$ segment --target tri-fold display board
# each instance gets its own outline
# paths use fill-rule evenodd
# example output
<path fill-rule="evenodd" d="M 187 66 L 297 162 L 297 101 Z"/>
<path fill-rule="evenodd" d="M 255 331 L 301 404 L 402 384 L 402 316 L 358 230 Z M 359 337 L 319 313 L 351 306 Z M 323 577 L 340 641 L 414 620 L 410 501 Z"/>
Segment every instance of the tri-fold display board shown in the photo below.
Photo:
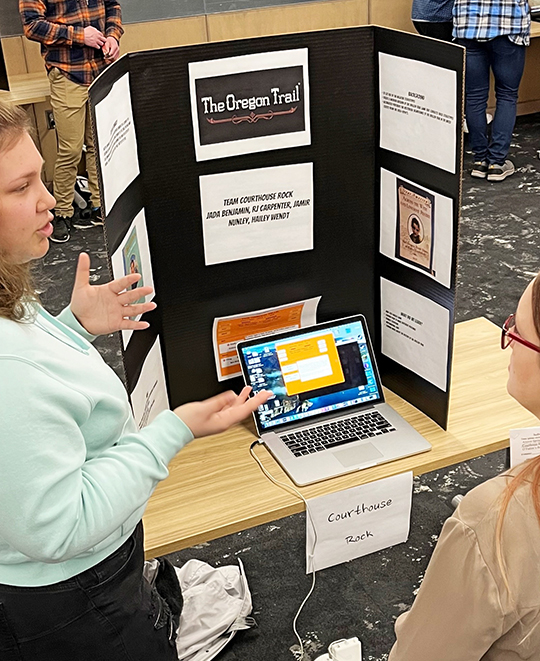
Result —
<path fill-rule="evenodd" d="M 241 339 L 361 313 L 368 317 L 383 383 L 445 427 L 447 422 L 453 334 L 462 143 L 461 124 L 464 50 L 454 45 L 378 27 L 369 26 L 130 53 L 108 68 L 90 88 L 99 161 L 107 241 L 114 276 L 139 271 L 142 283 L 153 285 L 158 308 L 147 316 L 151 329 L 123 335 L 124 365 L 138 424 L 144 424 L 169 403 L 172 407 L 242 385 L 235 347 Z"/>

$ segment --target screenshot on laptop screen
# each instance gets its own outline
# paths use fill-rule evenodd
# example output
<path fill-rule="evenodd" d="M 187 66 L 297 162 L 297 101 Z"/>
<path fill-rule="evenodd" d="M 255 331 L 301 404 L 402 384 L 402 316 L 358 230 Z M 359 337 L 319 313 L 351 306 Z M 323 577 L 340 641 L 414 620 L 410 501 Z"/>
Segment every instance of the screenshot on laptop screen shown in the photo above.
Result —
<path fill-rule="evenodd" d="M 255 392 L 264 389 L 270 390 L 276 395 L 259 409 L 258 416 L 262 427 L 268 429 L 274 426 L 303 419 L 316 414 L 329 412 L 357 404 L 379 399 L 380 395 L 361 320 L 355 320 L 340 325 L 310 331 L 287 338 L 274 340 L 269 337 L 257 344 L 242 348 L 243 357 L 246 367 L 250 384 Z"/>

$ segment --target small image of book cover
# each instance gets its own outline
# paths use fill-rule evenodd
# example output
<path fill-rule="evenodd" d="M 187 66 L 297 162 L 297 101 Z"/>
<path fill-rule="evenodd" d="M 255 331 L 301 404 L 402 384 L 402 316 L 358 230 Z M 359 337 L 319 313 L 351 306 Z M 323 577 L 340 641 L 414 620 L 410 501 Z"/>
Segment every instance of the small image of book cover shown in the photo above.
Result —
<path fill-rule="evenodd" d="M 142 266 L 136 229 L 134 226 L 122 250 L 123 255 L 124 273 L 127 275 L 137 273 L 141 274 L 140 280 L 132 285 L 131 289 L 139 288 L 144 286 L 144 276 L 142 272 Z M 143 297 L 134 302 L 137 303 L 143 303 L 145 299 Z"/>
<path fill-rule="evenodd" d="M 397 221 L 396 244 L 396 257 L 423 269 L 433 275 L 435 274 L 432 268 L 434 232 L 434 196 L 425 191 L 397 178 Z"/>

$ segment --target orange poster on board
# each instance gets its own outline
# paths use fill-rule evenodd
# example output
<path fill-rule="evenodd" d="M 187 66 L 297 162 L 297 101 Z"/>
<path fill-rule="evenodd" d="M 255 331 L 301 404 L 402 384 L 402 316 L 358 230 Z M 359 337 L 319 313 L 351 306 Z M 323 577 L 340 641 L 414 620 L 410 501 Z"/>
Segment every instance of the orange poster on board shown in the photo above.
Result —
<path fill-rule="evenodd" d="M 295 341 L 291 341 L 276 344 L 277 353 L 288 395 L 292 396 L 300 393 L 341 383 L 345 380 L 338 352 L 333 334 L 329 332 Z"/>
<path fill-rule="evenodd" d="M 316 310 L 319 298 L 315 298 L 285 306 L 248 314 L 216 319 L 214 323 L 214 337 L 218 375 L 219 381 L 240 375 L 241 371 L 235 346 L 241 341 L 278 332 L 297 329 L 315 323 Z"/>

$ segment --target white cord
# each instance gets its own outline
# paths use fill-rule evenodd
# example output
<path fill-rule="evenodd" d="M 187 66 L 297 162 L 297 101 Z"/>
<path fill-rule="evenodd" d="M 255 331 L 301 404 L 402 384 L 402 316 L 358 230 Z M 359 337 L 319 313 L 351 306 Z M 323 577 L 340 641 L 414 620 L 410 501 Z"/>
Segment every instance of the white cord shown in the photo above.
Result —
<path fill-rule="evenodd" d="M 304 497 L 293 485 L 284 483 L 277 480 L 267 471 L 254 451 L 254 447 L 261 444 L 258 440 L 250 445 L 250 453 L 257 463 L 262 471 L 273 483 L 282 488 L 297 495 L 304 503 L 306 508 L 306 514 L 309 518 L 313 530 L 314 536 L 312 548 L 308 556 L 312 560 L 317 542 L 317 531 L 311 515 L 307 501 Z M 292 627 L 294 633 L 299 643 L 300 649 L 300 656 L 298 661 L 302 661 L 305 653 L 302 640 L 297 630 L 296 624 L 299 616 L 303 608 L 314 591 L 316 580 L 316 573 L 314 568 L 312 568 L 312 584 L 308 593 L 302 602 L 293 620 Z"/>

